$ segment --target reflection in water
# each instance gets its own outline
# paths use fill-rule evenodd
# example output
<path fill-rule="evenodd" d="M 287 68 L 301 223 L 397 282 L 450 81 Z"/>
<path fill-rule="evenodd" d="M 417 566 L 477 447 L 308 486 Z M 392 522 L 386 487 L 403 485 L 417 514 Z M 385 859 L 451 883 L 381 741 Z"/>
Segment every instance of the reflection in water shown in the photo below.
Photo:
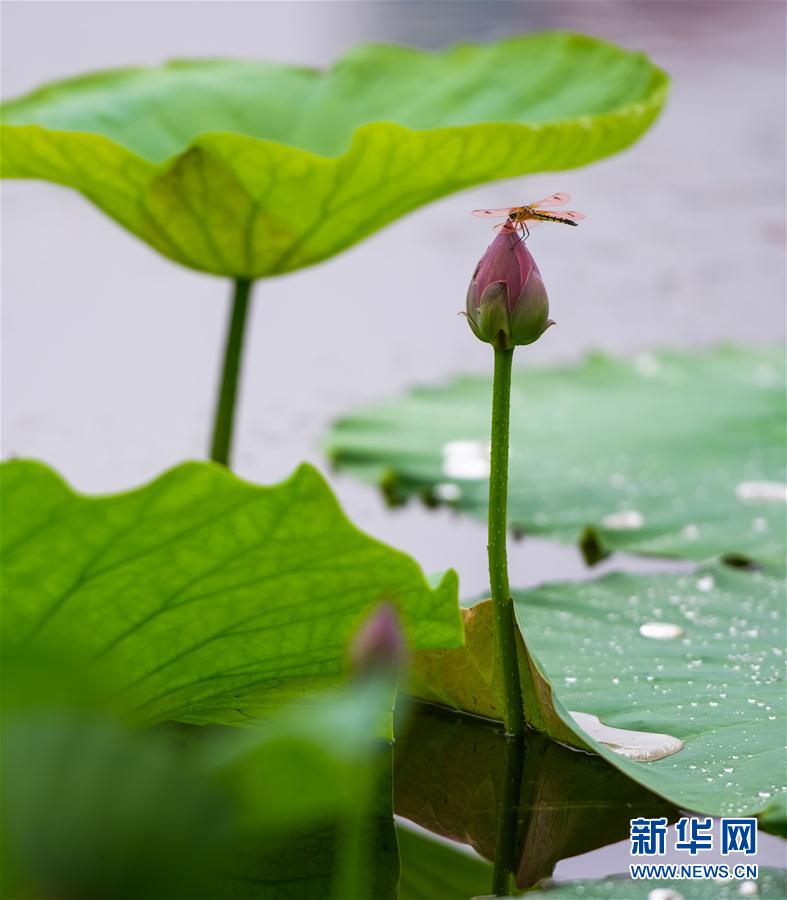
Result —
<path fill-rule="evenodd" d="M 403 734 L 397 736 L 394 758 L 394 812 L 439 835 L 469 845 L 490 862 L 499 857 L 495 878 L 502 885 L 506 869 L 512 871 L 518 889 L 525 889 L 550 876 L 557 862 L 623 839 L 629 835 L 629 819 L 635 816 L 678 818 L 678 809 L 630 780 L 597 756 L 571 750 L 535 733 L 526 735 L 519 759 L 499 728 L 489 722 L 418 704 Z"/>
<path fill-rule="evenodd" d="M 509 895 L 517 867 L 517 840 L 519 816 L 519 809 L 526 744 L 524 735 L 504 735 L 505 746 L 503 784 L 497 809 L 497 833 L 492 888 L 492 893 L 497 896 Z"/>

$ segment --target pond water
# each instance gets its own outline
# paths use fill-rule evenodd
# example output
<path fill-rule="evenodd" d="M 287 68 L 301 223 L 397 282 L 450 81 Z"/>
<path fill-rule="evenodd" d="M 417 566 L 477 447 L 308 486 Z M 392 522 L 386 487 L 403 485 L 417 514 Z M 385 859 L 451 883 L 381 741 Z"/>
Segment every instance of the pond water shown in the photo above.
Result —
<path fill-rule="evenodd" d="M 723 3 L 508 2 L 340 3 L 8 4 L 3 14 L 3 90 L 10 97 L 47 80 L 101 67 L 210 55 L 263 57 L 323 65 L 361 39 L 402 41 L 430 47 L 543 28 L 584 30 L 650 53 L 673 77 L 672 99 L 655 129 L 627 153 L 582 170 L 481 187 L 433 204 L 320 267 L 258 285 L 236 438 L 238 474 L 261 483 L 282 479 L 301 458 L 327 469 L 319 444 L 330 422 L 343 413 L 418 383 L 442 381 L 463 370 L 489 371 L 489 354 L 459 319 L 467 281 L 490 236 L 484 224 L 467 218 L 467 209 L 568 190 L 589 218 L 574 234 L 539 232 L 532 246 L 548 286 L 558 327 L 519 358 L 519 365 L 575 359 L 593 347 L 627 354 L 661 345 L 704 346 L 717 342 L 768 343 L 784 338 L 784 37 L 782 4 L 747 2 Z M 44 457 L 82 491 L 117 490 L 141 483 L 172 464 L 205 454 L 228 292 L 226 283 L 178 268 L 124 234 L 76 195 L 49 185 L 4 183 L 2 454 Z M 505 738 L 489 723 L 415 706 L 394 747 L 394 805 L 403 829 L 425 828 L 486 865 L 490 888 L 501 814 L 509 822 L 506 854 L 521 889 L 550 876 L 562 880 L 624 872 L 628 864 L 628 821 L 633 815 L 678 817 L 679 812 L 596 758 L 529 736 L 512 798 Z M 346 478 L 330 476 L 348 515 L 366 531 L 412 554 L 428 572 L 457 567 L 465 597 L 487 589 L 484 525 L 412 506 L 390 512 L 375 492 Z M 583 578 L 588 573 L 576 548 L 528 539 L 511 548 L 512 584 L 521 588 L 551 578 Z M 680 569 L 683 565 L 616 556 L 593 571 Z M 759 865 L 785 865 L 785 843 L 761 834 Z M 283 341 L 295 316 L 301 326 L 298 346 Z M 343 324 L 341 337 L 326 341 L 338 316 Z M 400 844 L 407 875 L 407 830 Z"/>

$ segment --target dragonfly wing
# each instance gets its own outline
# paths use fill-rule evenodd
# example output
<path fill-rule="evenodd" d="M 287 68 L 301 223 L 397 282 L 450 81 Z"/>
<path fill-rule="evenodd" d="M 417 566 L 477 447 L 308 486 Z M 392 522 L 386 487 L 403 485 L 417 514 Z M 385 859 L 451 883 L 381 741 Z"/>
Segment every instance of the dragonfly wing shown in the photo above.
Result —
<path fill-rule="evenodd" d="M 573 222 L 577 222 L 585 219 L 585 215 L 581 212 L 570 210 L 572 211 L 566 211 L 550 212 L 549 214 L 550 218 Z"/>
<path fill-rule="evenodd" d="M 567 193 L 556 193 L 548 197 L 530 204 L 527 204 L 532 208 L 549 208 L 563 205 L 569 202 L 571 198 Z"/>
<path fill-rule="evenodd" d="M 508 208 L 480 209 L 471 211 L 471 215 L 478 217 L 495 217 L 508 216 L 509 214 L 515 207 L 506 207 Z"/>

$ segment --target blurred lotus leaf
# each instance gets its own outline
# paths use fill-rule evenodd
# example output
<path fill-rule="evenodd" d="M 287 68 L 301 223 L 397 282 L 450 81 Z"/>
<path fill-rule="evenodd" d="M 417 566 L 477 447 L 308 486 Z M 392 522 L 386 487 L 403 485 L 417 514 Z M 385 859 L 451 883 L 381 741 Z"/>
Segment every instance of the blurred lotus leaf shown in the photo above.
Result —
<path fill-rule="evenodd" d="M 299 898 L 325 898 L 340 876 L 347 851 L 348 823 L 361 821 L 364 865 L 356 883 L 374 884 L 374 897 L 393 898 L 399 871 L 391 805 L 391 745 L 375 738 L 380 706 L 389 691 L 381 681 L 354 684 L 276 713 L 246 729 L 181 729 L 170 727 L 148 731 L 132 731 L 112 713 L 87 707 L 67 668 L 61 680 L 77 690 L 71 700 L 46 690 L 32 703 L 4 705 L 2 734 L 3 776 L 2 809 L 4 828 L 2 897 L 57 897 L 66 900 L 131 900 L 135 898 L 234 898 L 274 900 L 293 896 L 294 885 Z M 3 664 L 3 676 L 21 675 L 18 655 L 14 665 Z"/>
<path fill-rule="evenodd" d="M 75 188 L 124 227 L 173 260 L 205 272 L 252 279 L 291 271 L 333 256 L 411 210 L 448 193 L 494 179 L 581 166 L 629 146 L 651 125 L 665 101 L 668 77 L 645 57 L 585 35 L 545 32 L 483 45 L 461 45 L 434 53 L 399 46 L 371 45 L 357 47 L 327 71 L 258 61 L 225 60 L 175 61 L 158 68 L 110 70 L 51 84 L 2 106 L 2 177 L 42 179 Z"/>

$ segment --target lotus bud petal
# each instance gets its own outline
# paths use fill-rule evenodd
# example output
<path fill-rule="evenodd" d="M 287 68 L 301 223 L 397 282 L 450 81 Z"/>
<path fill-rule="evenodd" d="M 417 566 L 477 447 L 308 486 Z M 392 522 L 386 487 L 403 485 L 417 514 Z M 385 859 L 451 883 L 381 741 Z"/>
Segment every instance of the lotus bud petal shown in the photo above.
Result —
<path fill-rule="evenodd" d="M 383 603 L 364 621 L 351 644 L 349 653 L 350 665 L 353 671 L 360 675 L 389 672 L 395 675 L 403 666 L 407 657 L 407 650 L 398 615 L 394 606 L 390 603 Z"/>
<path fill-rule="evenodd" d="M 475 270 L 467 293 L 466 312 L 471 329 L 479 339 L 502 349 L 534 343 L 553 322 L 548 317 L 549 310 L 548 297 L 538 268 L 526 245 L 512 229 L 506 227 L 498 235 L 487 250 Z"/>
<path fill-rule="evenodd" d="M 490 283 L 484 290 L 479 303 L 478 320 L 478 328 L 481 334 L 489 336 L 492 342 L 499 340 L 505 345 L 509 343 L 510 333 L 510 324 L 508 290 L 506 283 L 502 281 Z"/>

